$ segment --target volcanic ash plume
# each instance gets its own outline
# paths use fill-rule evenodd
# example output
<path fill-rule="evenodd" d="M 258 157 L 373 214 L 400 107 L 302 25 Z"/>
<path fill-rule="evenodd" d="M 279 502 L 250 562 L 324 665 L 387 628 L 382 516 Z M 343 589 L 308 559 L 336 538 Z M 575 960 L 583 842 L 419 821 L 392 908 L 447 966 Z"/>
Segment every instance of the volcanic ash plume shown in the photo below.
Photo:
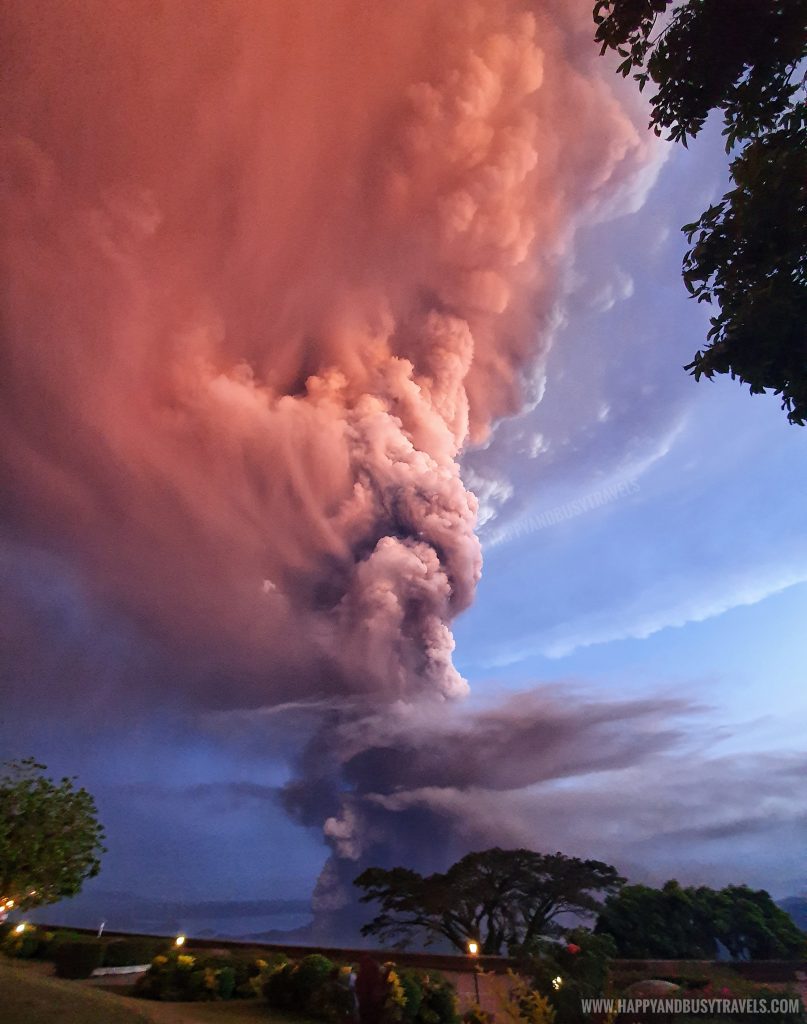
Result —
<path fill-rule="evenodd" d="M 237 684 L 223 698 L 219 683 L 201 699 L 268 703 L 291 694 L 362 691 L 393 697 L 461 695 L 466 686 L 452 664 L 451 619 L 471 602 L 482 564 L 474 529 L 476 500 L 462 485 L 456 459 L 464 444 L 483 439 L 495 419 L 520 408 L 545 349 L 560 269 L 576 217 L 610 197 L 646 159 L 645 142 L 596 69 L 587 2 L 485 3 L 225 0 L 215 4 L 118 0 L 10 0 L 3 13 L 2 356 L 3 399 L 0 444 L 6 533 L 68 559 L 94 595 L 135 621 L 150 637 Z"/>

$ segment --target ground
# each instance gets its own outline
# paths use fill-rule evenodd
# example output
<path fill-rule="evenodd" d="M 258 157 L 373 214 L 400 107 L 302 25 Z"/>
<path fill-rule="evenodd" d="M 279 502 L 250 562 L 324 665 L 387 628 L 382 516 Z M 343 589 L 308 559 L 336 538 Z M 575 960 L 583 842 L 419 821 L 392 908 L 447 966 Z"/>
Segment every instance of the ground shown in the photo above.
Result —
<path fill-rule="evenodd" d="M 65 981 L 52 977 L 52 964 L 8 959 L 0 955 L 0 991 L 2 995 L 2 1024 L 244 1024 L 249 1021 L 264 1024 L 311 1024 L 306 1020 L 269 1013 L 264 1003 L 256 1000 L 209 1003 L 161 1003 L 131 998 L 123 986 L 107 989 L 85 982 Z"/>

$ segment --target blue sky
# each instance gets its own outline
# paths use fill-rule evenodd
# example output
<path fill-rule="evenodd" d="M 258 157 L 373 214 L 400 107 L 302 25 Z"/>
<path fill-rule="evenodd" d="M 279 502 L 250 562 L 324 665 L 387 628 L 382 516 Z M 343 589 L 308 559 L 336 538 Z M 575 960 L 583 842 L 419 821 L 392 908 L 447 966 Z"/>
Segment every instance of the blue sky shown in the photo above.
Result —
<path fill-rule="evenodd" d="M 474 607 L 457 623 L 458 663 L 471 680 L 482 682 L 493 673 L 504 684 L 566 676 L 589 678 L 605 688 L 645 689 L 673 684 L 707 692 L 734 719 L 745 714 L 779 715 L 783 730 L 803 725 L 807 699 L 800 681 L 804 615 L 807 605 L 807 548 L 803 528 L 803 500 L 807 490 L 802 431 L 788 424 L 774 396 L 752 396 L 728 379 L 696 383 L 680 369 L 702 338 L 706 307 L 688 301 L 678 273 L 685 240 L 674 228 L 713 196 L 725 172 L 725 156 L 715 131 L 689 152 L 673 151 L 640 212 L 588 230 L 579 238 L 581 274 L 588 292 L 608 291 L 610 281 L 633 281 L 631 293 L 603 312 L 572 308 L 550 357 L 544 401 L 518 425 L 520 431 L 542 433 L 548 449 L 529 460 L 517 455 L 510 466 L 512 435 L 478 455 L 512 484 L 517 523 L 536 516 L 539 529 L 507 538 L 508 502 L 481 532 L 506 537 L 485 548 L 485 572 Z M 575 499 L 595 497 L 616 482 L 624 492 L 594 508 L 549 525 L 545 514 Z M 649 258 L 639 244 L 663 218 L 670 234 Z M 596 390 L 580 389 L 579 362 L 595 358 L 599 378 Z M 550 463 L 551 489 L 545 489 L 541 462 L 552 455 L 555 434 L 564 451 Z M 608 419 L 589 430 L 592 409 L 608 407 Z M 641 381 L 652 387 L 651 409 L 636 388 Z M 567 425 L 570 416 L 583 422 L 584 441 Z M 690 188 L 691 178 L 705 182 L 699 190 Z"/>
<path fill-rule="evenodd" d="M 788 424 L 775 396 L 752 396 L 728 379 L 697 384 L 680 369 L 701 342 L 707 309 L 688 301 L 679 276 L 685 240 L 676 229 L 721 192 L 727 160 L 714 128 L 688 152 L 672 151 L 641 211 L 583 231 L 578 238 L 577 285 L 549 362 L 544 398 L 537 408 L 504 428 L 484 451 L 468 455 L 475 476 L 495 477 L 494 516 L 481 530 L 494 541 L 486 546 L 484 575 L 474 607 L 457 624 L 458 663 L 478 694 L 555 682 L 602 696 L 680 695 L 703 706 L 703 721 L 714 731 L 703 757 L 727 755 L 749 763 L 772 752 L 801 752 L 807 716 L 804 658 L 807 605 L 807 546 L 802 523 L 807 484 L 803 431 Z M 564 506 L 606 492 L 606 502 L 565 518 Z M 753 876 L 758 854 L 750 844 L 734 868 Z M 772 888 L 805 883 L 780 873 Z M 526 451 L 535 434 L 541 435 L 538 453 Z M 803 816 L 794 835 L 804 838 Z"/>

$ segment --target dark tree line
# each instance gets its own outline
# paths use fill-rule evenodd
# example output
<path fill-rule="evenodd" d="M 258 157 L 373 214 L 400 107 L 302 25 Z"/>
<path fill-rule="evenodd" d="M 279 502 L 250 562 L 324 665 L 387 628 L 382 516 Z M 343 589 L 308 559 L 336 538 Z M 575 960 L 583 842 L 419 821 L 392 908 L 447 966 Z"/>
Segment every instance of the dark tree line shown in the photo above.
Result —
<path fill-rule="evenodd" d="M 599 915 L 595 932 L 613 938 L 618 955 L 629 958 L 688 959 L 713 959 L 720 943 L 734 959 L 780 959 L 801 958 L 807 951 L 807 938 L 786 912 L 776 905 L 768 893 L 741 885 L 731 885 L 719 890 L 706 887 L 683 887 L 673 879 L 660 889 L 639 885 L 626 886 L 617 894 L 607 899 Z"/>
<path fill-rule="evenodd" d="M 399 947 L 416 940 L 427 945 L 439 940 L 466 954 L 472 941 L 483 954 L 543 955 L 557 947 L 557 939 L 582 935 L 580 921 L 596 921 L 594 935 L 607 941 L 616 954 L 626 958 L 713 959 L 721 945 L 736 959 L 800 958 L 807 953 L 807 937 L 765 891 L 734 884 L 718 890 L 706 887 L 686 888 L 671 880 L 661 890 L 641 885 L 627 885 L 614 867 L 599 861 L 530 851 L 493 849 L 466 855 L 445 872 L 425 876 L 406 868 L 365 870 L 354 883 L 363 890 L 362 902 L 379 904 L 377 915 L 361 931 Z M 579 944 L 566 947 L 580 953 Z"/>

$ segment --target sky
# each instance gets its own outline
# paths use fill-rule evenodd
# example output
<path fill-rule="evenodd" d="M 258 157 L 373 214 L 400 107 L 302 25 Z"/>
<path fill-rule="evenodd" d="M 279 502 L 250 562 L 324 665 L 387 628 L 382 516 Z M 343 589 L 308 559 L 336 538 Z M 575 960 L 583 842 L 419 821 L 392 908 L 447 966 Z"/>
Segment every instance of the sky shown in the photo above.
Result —
<path fill-rule="evenodd" d="M 427 0 L 393 11 L 349 0 L 319 5 L 224 3 L 200 20 L 184 2 L 134 20 L 127 4 L 48 2 L 9 4 L 4 15 L 3 274 L 0 572 L 1 758 L 35 756 L 57 774 L 75 774 L 95 794 L 108 837 L 102 873 L 81 898 L 88 914 L 104 917 L 112 892 L 167 901 L 312 899 L 318 935 L 344 938 L 356 922 L 350 880 L 368 863 L 439 869 L 470 849 L 517 845 L 609 860 L 634 880 L 755 884 L 783 897 L 804 891 L 807 560 L 801 513 L 807 486 L 802 430 L 788 424 L 775 396 L 751 396 L 732 380 L 697 383 L 683 371 L 708 330 L 708 310 L 689 301 L 679 276 L 685 241 L 679 230 L 724 191 L 727 168 L 717 123 L 685 152 L 646 131 L 647 109 L 591 42 L 588 4 L 491 0 L 451 19 Z"/>

